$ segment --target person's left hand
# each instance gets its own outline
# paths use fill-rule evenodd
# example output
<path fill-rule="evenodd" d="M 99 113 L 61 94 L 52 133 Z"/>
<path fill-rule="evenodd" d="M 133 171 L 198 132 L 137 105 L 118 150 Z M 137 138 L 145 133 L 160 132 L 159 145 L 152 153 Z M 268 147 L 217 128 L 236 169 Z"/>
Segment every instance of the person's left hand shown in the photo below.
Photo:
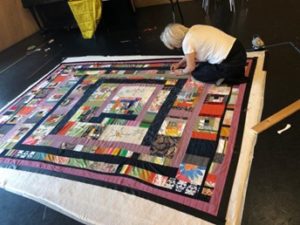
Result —
<path fill-rule="evenodd" d="M 175 63 L 171 65 L 170 70 L 173 72 L 179 68 L 180 66 L 180 64 L 179 63 Z"/>
<path fill-rule="evenodd" d="M 172 72 L 177 76 L 183 75 L 183 73 L 182 69 L 177 69 Z"/>

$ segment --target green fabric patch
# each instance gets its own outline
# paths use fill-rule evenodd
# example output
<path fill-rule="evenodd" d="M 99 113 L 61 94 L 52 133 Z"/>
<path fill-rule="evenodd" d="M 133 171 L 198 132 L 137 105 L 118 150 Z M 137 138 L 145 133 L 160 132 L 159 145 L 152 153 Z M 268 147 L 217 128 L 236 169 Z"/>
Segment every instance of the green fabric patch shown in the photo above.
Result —
<path fill-rule="evenodd" d="M 69 167 L 70 166 L 81 168 L 87 168 L 87 164 L 85 160 L 81 159 L 74 158 L 70 158 L 69 162 L 68 163 Z"/>

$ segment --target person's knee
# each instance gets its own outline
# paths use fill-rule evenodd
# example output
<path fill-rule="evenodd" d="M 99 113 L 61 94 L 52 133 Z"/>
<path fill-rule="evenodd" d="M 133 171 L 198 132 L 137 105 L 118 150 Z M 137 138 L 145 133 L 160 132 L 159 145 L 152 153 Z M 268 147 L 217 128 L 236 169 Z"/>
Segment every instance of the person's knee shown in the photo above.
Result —
<path fill-rule="evenodd" d="M 215 79 L 211 80 L 213 79 L 209 79 L 206 77 L 199 76 L 197 77 L 193 76 L 194 79 L 198 81 L 200 81 L 206 83 L 214 83 L 217 81 Z"/>
<path fill-rule="evenodd" d="M 196 71 L 192 72 L 192 75 L 196 80 L 207 83 L 213 83 L 219 79 L 221 78 L 215 73 L 209 72 L 211 71 L 202 70 L 200 71 Z"/>

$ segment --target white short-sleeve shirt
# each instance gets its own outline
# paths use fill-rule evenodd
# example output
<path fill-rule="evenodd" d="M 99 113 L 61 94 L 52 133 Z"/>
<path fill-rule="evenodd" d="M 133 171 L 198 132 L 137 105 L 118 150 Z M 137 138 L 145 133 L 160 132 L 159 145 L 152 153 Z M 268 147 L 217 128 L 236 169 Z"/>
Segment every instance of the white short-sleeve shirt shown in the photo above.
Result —
<path fill-rule="evenodd" d="M 230 51 L 236 39 L 233 37 L 218 29 L 211 26 L 205 25 L 193 25 L 188 31 L 182 43 L 182 47 L 184 54 L 196 53 L 196 60 L 200 62 L 208 62 L 212 64 L 218 64 L 222 62 L 226 58 Z"/>

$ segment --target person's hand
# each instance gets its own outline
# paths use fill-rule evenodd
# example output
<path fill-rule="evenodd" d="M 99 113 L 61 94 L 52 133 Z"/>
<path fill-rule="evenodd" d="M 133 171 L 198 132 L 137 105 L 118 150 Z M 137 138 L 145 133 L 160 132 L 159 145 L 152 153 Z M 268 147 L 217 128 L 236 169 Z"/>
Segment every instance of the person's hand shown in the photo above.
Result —
<path fill-rule="evenodd" d="M 176 72 L 174 71 L 177 70 L 180 66 L 180 64 L 179 63 L 175 63 L 171 65 L 170 69 L 172 72 Z"/>
<path fill-rule="evenodd" d="M 174 69 L 176 70 L 172 71 L 174 75 L 175 74 L 177 76 L 183 75 L 183 70 L 181 69 Z"/>

